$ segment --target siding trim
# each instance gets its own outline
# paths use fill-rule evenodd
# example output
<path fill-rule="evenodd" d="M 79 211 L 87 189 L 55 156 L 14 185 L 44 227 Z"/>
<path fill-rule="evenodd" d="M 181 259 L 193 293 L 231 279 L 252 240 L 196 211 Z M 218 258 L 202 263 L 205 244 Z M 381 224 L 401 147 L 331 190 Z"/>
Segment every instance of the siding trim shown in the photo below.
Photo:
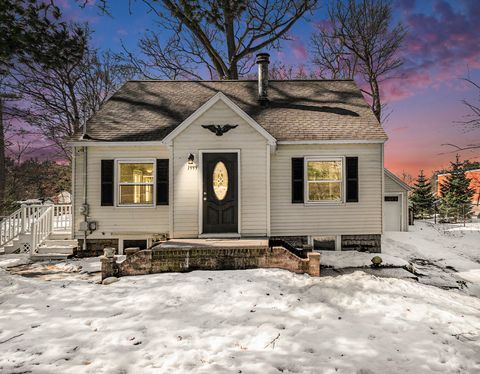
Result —
<path fill-rule="evenodd" d="M 287 141 L 283 140 L 277 141 L 277 144 L 282 145 L 282 144 L 287 145 L 296 145 L 294 144 L 303 145 L 326 144 L 384 144 L 386 140 L 364 140 L 358 139 L 360 140 L 350 139 L 352 140 L 346 139 L 340 139 L 338 140 L 295 140 Z"/>
<path fill-rule="evenodd" d="M 173 238 L 174 228 L 174 152 L 173 145 L 168 145 L 168 151 L 170 163 L 169 170 L 169 238 Z"/>
<path fill-rule="evenodd" d="M 270 236 L 271 226 L 270 221 L 271 223 L 271 199 L 270 195 L 271 187 L 271 182 L 270 175 L 271 163 L 270 148 L 271 148 L 267 143 L 266 150 L 266 189 L 267 187 L 266 196 L 266 215 L 267 213 L 266 222 L 266 232 L 268 237 Z"/>
<path fill-rule="evenodd" d="M 198 152 L 199 155 L 198 168 L 199 171 L 197 176 L 198 194 L 198 226 L 198 236 L 206 237 L 211 234 L 204 234 L 203 231 L 203 153 L 237 153 L 237 171 L 238 207 L 237 217 L 238 221 L 237 232 L 240 235 L 242 231 L 241 224 L 241 213 L 242 209 L 241 198 L 242 193 L 241 192 L 241 149 L 199 149 Z M 233 233 L 225 233 L 225 235 L 231 234 Z"/>
<path fill-rule="evenodd" d="M 404 205 L 405 201 L 404 192 L 385 192 L 383 198 L 383 203 L 386 196 L 399 196 L 400 198 L 401 222 L 400 220 L 400 232 L 407 231 L 406 229 L 405 231 L 405 218 Z M 387 218 L 384 216 L 384 212 L 382 212 L 383 220 L 381 221 L 383 221 Z"/>

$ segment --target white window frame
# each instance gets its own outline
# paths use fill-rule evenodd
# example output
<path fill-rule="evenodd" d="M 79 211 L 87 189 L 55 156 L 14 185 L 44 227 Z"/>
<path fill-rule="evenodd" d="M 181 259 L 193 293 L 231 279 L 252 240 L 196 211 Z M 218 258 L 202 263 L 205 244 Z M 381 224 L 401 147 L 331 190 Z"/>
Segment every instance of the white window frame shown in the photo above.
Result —
<path fill-rule="evenodd" d="M 304 198 L 305 204 L 343 204 L 345 196 L 345 157 L 341 157 L 337 156 L 333 157 L 323 156 L 310 156 L 304 158 Z M 341 161 L 341 169 L 342 177 L 340 181 L 336 180 L 312 181 L 312 183 L 335 182 L 340 183 L 340 199 L 336 200 L 310 200 L 308 190 L 310 182 L 308 179 L 308 163 L 314 161 Z"/>
<path fill-rule="evenodd" d="M 131 158 L 122 158 L 120 159 L 115 159 L 115 168 L 114 172 L 115 188 L 115 206 L 121 208 L 154 208 L 156 205 L 156 183 L 157 185 L 156 176 L 156 159 L 148 158 L 137 158 L 139 159 Z M 130 163 L 134 164 L 139 163 L 149 163 L 153 164 L 153 183 L 120 183 L 120 164 L 125 164 Z M 120 204 L 120 185 L 153 185 L 152 198 L 152 204 Z"/>

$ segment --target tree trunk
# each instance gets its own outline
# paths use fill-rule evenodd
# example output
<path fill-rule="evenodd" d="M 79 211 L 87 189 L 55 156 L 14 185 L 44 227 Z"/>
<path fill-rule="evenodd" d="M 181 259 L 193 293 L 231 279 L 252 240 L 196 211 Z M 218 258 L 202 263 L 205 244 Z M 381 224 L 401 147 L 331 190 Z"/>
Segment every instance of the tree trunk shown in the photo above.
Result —
<path fill-rule="evenodd" d="M 0 217 L 5 215 L 5 201 L 6 179 L 6 171 L 5 150 L 5 139 L 3 119 L 3 100 L 0 95 Z"/>
<path fill-rule="evenodd" d="M 381 110 L 380 93 L 378 83 L 376 77 L 374 77 L 370 80 L 370 84 L 372 96 L 372 109 L 374 113 L 374 114 L 381 125 Z"/>
<path fill-rule="evenodd" d="M 231 10 L 228 4 L 224 4 L 224 9 L 225 29 L 226 39 L 228 52 L 228 56 L 230 67 L 228 71 L 228 76 L 224 77 L 227 79 L 231 79 L 238 80 L 238 72 L 236 56 L 235 34 L 234 29 L 234 18 Z"/>

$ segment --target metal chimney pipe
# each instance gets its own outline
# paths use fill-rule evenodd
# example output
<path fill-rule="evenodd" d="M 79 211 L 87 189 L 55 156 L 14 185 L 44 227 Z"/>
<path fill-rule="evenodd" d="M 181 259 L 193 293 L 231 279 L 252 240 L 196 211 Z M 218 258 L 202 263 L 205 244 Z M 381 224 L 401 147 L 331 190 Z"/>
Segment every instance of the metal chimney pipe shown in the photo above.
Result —
<path fill-rule="evenodd" d="M 264 103 L 268 101 L 268 83 L 269 79 L 268 75 L 269 65 L 269 58 L 271 56 L 267 53 L 259 53 L 256 57 L 256 62 L 258 65 L 258 100 Z"/>

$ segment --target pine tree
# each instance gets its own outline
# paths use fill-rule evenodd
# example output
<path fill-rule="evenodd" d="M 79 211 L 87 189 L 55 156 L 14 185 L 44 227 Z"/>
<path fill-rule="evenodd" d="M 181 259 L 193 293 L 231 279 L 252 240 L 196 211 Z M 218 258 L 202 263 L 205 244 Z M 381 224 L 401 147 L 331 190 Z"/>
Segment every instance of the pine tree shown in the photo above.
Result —
<path fill-rule="evenodd" d="M 411 197 L 411 200 L 413 204 L 414 212 L 416 218 L 424 219 L 430 217 L 431 213 L 432 213 L 435 199 L 430 183 L 424 174 L 423 170 L 421 170 L 414 185 L 413 190 Z"/>
<path fill-rule="evenodd" d="M 470 188 L 470 179 L 465 176 L 464 163 L 459 160 L 458 154 L 455 162 L 451 162 L 451 167 L 445 180 L 440 187 L 441 202 L 440 209 L 440 213 L 444 221 L 453 222 L 455 223 L 464 218 L 470 218 L 472 214 L 472 198 L 474 194 L 474 190 Z"/>

